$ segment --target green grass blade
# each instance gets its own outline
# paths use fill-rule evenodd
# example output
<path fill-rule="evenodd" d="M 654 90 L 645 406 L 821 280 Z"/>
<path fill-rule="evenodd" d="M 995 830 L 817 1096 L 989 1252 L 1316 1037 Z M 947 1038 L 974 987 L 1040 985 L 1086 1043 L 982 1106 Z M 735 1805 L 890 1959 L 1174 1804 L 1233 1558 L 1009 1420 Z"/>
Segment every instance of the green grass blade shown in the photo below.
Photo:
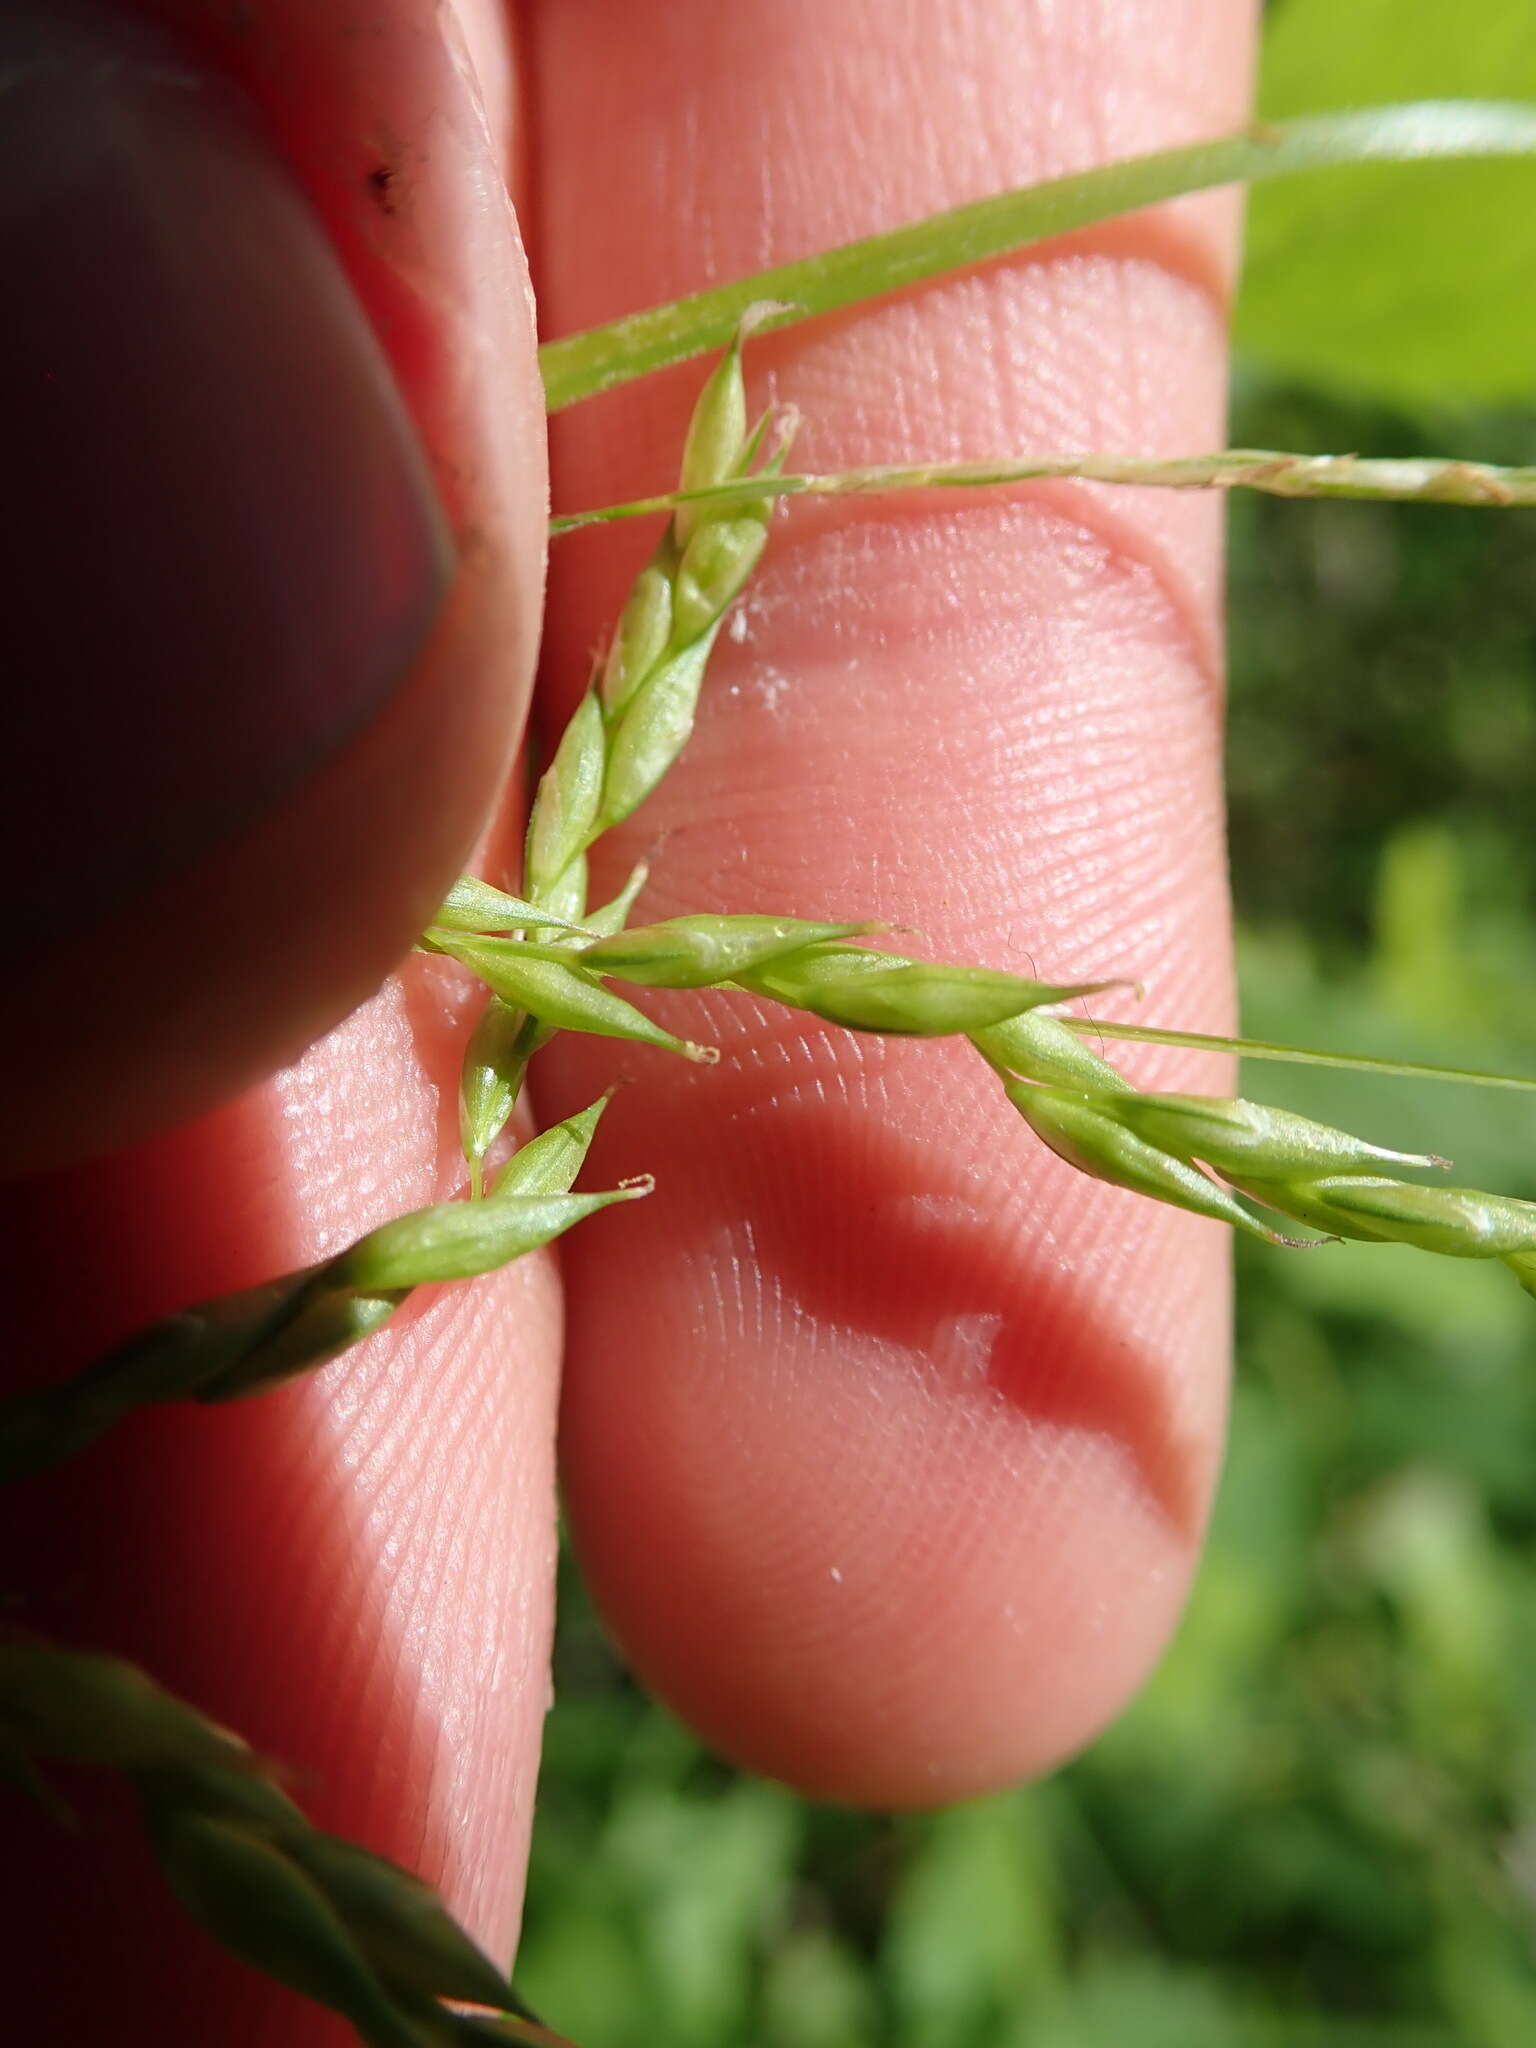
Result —
<path fill-rule="evenodd" d="M 1008 192 L 544 344 L 539 355 L 550 412 L 671 364 L 729 344 L 748 305 L 769 298 L 789 305 L 764 326 L 779 326 L 876 297 L 1186 193 L 1339 165 L 1536 154 L 1536 105 L 1465 100 L 1417 103 L 1306 117 L 1282 124 L 1258 124 L 1222 138 L 1147 155 Z"/>

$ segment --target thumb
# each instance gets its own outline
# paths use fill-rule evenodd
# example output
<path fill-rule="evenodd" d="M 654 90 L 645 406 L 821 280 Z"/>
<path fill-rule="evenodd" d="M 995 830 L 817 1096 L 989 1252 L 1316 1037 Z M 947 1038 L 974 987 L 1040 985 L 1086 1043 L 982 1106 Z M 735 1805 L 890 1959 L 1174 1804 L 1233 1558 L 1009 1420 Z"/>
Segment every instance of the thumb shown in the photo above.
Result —
<path fill-rule="evenodd" d="M 509 209 L 464 167 L 483 147 L 429 5 L 314 10 L 293 0 L 227 13 L 176 0 L 126 9 L 89 0 L 17 0 L 0 24 L 0 257 L 15 289 L 0 334 L 0 384 L 10 407 L 0 519 L 0 669 L 17 680 L 0 711 L 0 864 L 11 898 L 0 1029 L 12 1171 L 77 1157 L 181 1121 L 289 1059 L 370 993 L 421 926 L 482 825 L 507 771 L 530 680 L 539 613 L 546 483 L 531 305 Z"/>

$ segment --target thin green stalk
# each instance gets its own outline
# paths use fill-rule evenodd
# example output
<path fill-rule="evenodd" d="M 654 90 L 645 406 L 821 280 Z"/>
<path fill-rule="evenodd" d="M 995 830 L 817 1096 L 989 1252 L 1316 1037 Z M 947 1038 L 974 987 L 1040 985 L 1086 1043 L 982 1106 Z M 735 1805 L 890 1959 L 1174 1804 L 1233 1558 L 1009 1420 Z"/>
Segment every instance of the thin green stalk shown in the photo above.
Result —
<path fill-rule="evenodd" d="M 1279 497 L 1452 504 L 1480 508 L 1536 507 L 1536 466 L 1504 467 L 1452 458 L 1379 458 L 1239 449 L 1179 458 L 1083 454 L 1029 456 L 992 462 L 869 467 L 829 473 L 762 475 L 686 492 L 675 491 L 552 517 L 549 530 L 552 538 L 595 525 L 674 512 L 684 506 L 733 508 L 772 498 L 887 494 L 918 489 L 981 489 L 1049 479 L 1074 479 L 1111 484 L 1174 489 L 1249 489 Z"/>
<path fill-rule="evenodd" d="M 749 305 L 768 299 L 784 302 L 769 324 L 779 326 L 869 300 L 1183 194 L 1336 166 L 1536 154 L 1536 107 L 1520 103 L 1469 101 L 1412 103 L 1253 125 L 1221 138 L 1135 158 L 1007 192 L 543 344 L 539 357 L 550 412 L 680 361 L 727 345 Z"/>
<path fill-rule="evenodd" d="M 1455 1083 L 1536 1093 L 1536 1078 L 1371 1056 L 1332 1053 L 1267 1041 L 1165 1029 L 1066 1015 L 1057 1020 L 1082 1036 L 1238 1055 L 1244 1058 L 1309 1065 L 1372 1073 L 1380 1076 Z"/>

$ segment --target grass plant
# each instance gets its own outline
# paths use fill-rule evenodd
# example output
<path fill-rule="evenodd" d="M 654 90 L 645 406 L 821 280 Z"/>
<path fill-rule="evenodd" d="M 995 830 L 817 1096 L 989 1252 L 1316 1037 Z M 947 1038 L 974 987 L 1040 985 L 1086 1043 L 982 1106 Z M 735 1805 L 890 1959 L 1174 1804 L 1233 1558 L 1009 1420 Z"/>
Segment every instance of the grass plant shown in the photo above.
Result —
<path fill-rule="evenodd" d="M 13 1479 L 69 1457 L 146 1402 L 241 1400 L 321 1363 L 382 1326 L 416 1288 L 474 1277 L 550 1241 L 598 1209 L 650 1194 L 649 1180 L 589 1193 L 574 1190 L 603 1102 L 530 1140 L 493 1168 L 531 1060 L 561 1029 L 631 1040 L 707 1063 L 714 1050 L 665 1030 L 617 988 L 725 989 L 802 1010 L 852 1031 L 964 1037 L 1026 1123 L 1056 1153 L 1089 1175 L 1216 1220 L 1271 1246 L 1297 1243 L 1271 1216 L 1320 1234 L 1502 1264 L 1536 1294 L 1536 1203 L 1444 1185 L 1435 1154 L 1384 1147 L 1326 1123 L 1244 1099 L 1141 1093 L 1083 1038 L 1085 1030 L 1329 1063 L 1333 1055 L 1055 1014 L 1108 984 L 1035 980 L 974 965 L 913 961 L 882 948 L 855 905 L 841 922 L 700 913 L 632 927 L 643 870 L 607 905 L 588 907 L 588 855 L 599 837 L 642 805 L 689 741 L 716 636 L 768 544 L 775 499 L 819 493 L 992 486 L 1063 474 L 1161 487 L 1250 488 L 1280 496 L 1396 498 L 1490 507 L 1536 502 L 1536 471 L 1468 462 L 1233 451 L 1168 463 L 1083 454 L 801 477 L 786 471 L 792 420 L 748 417 L 741 355 L 751 332 L 866 298 L 1183 191 L 1337 164 L 1536 152 L 1536 108 L 1462 102 L 1326 116 L 1265 128 L 1014 193 L 547 346 L 544 361 L 551 410 L 687 356 L 724 346 L 695 407 L 675 492 L 556 519 L 556 534 L 598 521 L 665 511 L 668 523 L 536 788 L 519 895 L 465 876 L 420 940 L 483 983 L 487 1000 L 465 1052 L 460 1119 L 470 1192 L 380 1227 L 325 1263 L 168 1318 L 77 1377 L 0 1407 L 0 1478 Z M 362 2041 L 385 2048 L 492 2039 L 555 2043 L 417 1878 L 317 1830 L 243 1743 L 117 1661 L 16 1637 L 0 1642 L 0 1755 L 23 1786 L 51 1800 L 43 1767 L 61 1761 L 125 1773 L 138 1791 L 153 1852 L 188 1912 L 242 1959 L 347 2017 Z M 1527 1086 L 1518 1076 L 1457 1076 Z"/>

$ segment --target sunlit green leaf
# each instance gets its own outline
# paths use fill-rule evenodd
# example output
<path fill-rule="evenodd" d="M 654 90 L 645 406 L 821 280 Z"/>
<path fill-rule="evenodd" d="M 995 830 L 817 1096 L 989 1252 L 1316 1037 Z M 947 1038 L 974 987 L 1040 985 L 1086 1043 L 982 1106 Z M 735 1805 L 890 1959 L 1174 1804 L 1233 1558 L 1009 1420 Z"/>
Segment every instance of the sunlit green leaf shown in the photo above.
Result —
<path fill-rule="evenodd" d="M 1405 174 L 1389 164 L 1337 170 L 1256 187 L 1252 197 L 1236 335 L 1245 354 L 1279 372 L 1399 400 L 1512 399 L 1536 393 L 1536 372 L 1528 342 L 1536 312 L 1536 163 L 1505 159 L 1495 162 L 1439 165 Z M 1272 118 L 1423 97 L 1527 99 L 1536 121 L 1536 19 L 1527 0 L 1475 0 L 1461 7 L 1438 0 L 1288 0 L 1271 10 L 1261 73 L 1260 112 Z"/>

